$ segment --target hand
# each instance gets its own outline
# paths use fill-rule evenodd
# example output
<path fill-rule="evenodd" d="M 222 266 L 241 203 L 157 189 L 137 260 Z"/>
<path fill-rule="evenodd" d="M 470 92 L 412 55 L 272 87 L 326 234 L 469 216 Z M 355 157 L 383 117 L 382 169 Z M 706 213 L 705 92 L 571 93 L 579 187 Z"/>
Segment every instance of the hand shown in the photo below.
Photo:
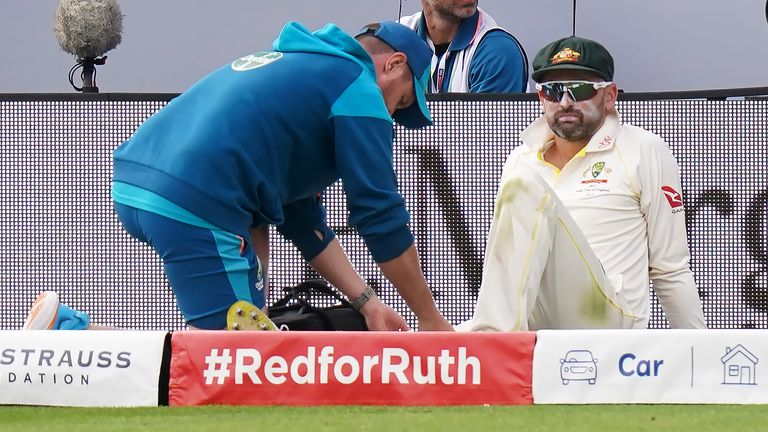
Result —
<path fill-rule="evenodd" d="M 382 302 L 378 297 L 374 297 L 367 302 L 360 310 L 366 321 L 369 331 L 406 331 L 410 330 L 404 318 L 389 306 Z"/>
<path fill-rule="evenodd" d="M 442 315 L 438 314 L 431 317 L 418 319 L 419 327 L 419 331 L 456 331 L 452 326 Z"/>

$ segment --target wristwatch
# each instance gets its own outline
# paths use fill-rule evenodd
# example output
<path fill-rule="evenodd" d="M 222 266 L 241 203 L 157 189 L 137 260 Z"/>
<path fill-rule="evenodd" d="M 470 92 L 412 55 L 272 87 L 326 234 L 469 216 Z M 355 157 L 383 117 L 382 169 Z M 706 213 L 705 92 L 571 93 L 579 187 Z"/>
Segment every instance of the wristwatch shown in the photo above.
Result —
<path fill-rule="evenodd" d="M 372 298 L 376 296 L 375 291 L 368 285 L 365 290 L 357 297 L 351 301 L 351 305 L 354 310 L 358 311 Z"/>

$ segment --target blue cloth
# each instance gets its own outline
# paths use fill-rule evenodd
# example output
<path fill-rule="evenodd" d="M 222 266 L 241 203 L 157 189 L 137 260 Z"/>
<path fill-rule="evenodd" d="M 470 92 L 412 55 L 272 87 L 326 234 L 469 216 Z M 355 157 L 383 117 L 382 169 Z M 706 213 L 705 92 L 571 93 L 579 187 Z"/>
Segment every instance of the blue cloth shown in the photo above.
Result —
<path fill-rule="evenodd" d="M 347 197 L 350 225 L 356 226 L 376 261 L 385 261 L 400 256 L 414 241 L 408 226 L 409 217 L 397 185 L 392 163 L 393 123 L 377 85 L 373 61 L 357 41 L 332 24 L 314 33 L 296 23 L 288 23 L 274 43 L 274 51 L 256 53 L 237 60 L 209 74 L 142 124 L 131 138 L 114 151 L 114 180 L 151 191 L 217 227 L 238 235 L 246 234 L 249 227 L 272 224 L 295 243 L 306 259 L 310 260 L 323 250 L 333 235 L 318 237 L 313 231 L 328 232 L 325 213 L 316 195 L 339 179 L 343 180 Z M 115 201 L 151 211 L 154 204 L 129 203 L 119 196 L 113 196 Z"/>
<path fill-rule="evenodd" d="M 56 319 L 52 328 L 54 330 L 87 330 L 90 324 L 90 318 L 88 314 L 74 309 L 64 304 L 60 304 L 57 313 Z"/>
<path fill-rule="evenodd" d="M 510 34 L 501 30 L 491 30 L 479 41 L 479 45 L 470 64 L 469 91 L 473 93 L 517 93 L 526 91 L 528 81 L 527 70 L 527 59 L 519 42 Z M 456 35 L 449 46 L 449 51 L 460 51 L 466 49 L 474 37 L 480 15 L 478 10 L 473 16 L 462 20 Z M 444 93 L 449 91 L 450 79 L 457 56 L 452 55 L 447 58 L 445 69 L 445 78 L 439 92 Z M 423 15 L 416 31 L 425 41 L 428 37 L 426 19 Z"/>
<path fill-rule="evenodd" d="M 220 229 L 194 225 L 168 218 L 159 214 L 116 203 L 115 210 L 120 221 L 128 233 L 151 246 L 162 259 L 164 271 L 174 292 L 178 306 L 186 322 L 199 329 L 218 330 L 226 328 L 226 315 L 230 306 L 238 300 L 245 300 L 261 308 L 265 306 L 264 285 L 264 276 L 261 265 L 249 239 Z"/>
<path fill-rule="evenodd" d="M 485 35 L 479 45 L 470 65 L 469 90 L 473 93 L 526 93 L 528 79 L 526 72 L 526 60 L 517 42 L 508 33 L 498 30 L 494 30 Z M 445 68 L 448 77 L 452 71 L 453 61 L 450 65 Z"/>

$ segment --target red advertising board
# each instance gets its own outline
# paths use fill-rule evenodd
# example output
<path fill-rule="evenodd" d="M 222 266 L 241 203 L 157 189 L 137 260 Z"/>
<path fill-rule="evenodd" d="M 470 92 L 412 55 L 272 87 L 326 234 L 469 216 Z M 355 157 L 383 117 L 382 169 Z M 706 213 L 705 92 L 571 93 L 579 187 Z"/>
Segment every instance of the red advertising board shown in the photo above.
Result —
<path fill-rule="evenodd" d="M 173 333 L 169 405 L 193 405 L 216 404 L 239 405 L 502 405 L 532 403 L 532 364 L 535 333 L 367 332 L 255 332 L 188 331 Z"/>

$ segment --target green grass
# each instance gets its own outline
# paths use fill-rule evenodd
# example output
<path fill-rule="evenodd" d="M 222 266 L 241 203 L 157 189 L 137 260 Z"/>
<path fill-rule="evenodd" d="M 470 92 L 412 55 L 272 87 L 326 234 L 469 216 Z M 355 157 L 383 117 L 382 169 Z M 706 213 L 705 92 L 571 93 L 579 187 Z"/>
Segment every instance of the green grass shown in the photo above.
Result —
<path fill-rule="evenodd" d="M 603 405 L 581 406 L 571 405 L 541 406 L 480 407 L 301 407 L 236 407 L 214 406 L 201 407 L 103 408 L 0 407 L 0 432 L 42 431 L 103 432 L 117 431 L 146 432 L 184 432 L 205 431 L 228 432 L 268 431 L 272 432 L 371 431 L 457 431 L 467 432 L 499 430 L 517 432 L 556 431 L 579 432 L 684 431 L 765 431 L 768 406 L 700 405 Z"/>

